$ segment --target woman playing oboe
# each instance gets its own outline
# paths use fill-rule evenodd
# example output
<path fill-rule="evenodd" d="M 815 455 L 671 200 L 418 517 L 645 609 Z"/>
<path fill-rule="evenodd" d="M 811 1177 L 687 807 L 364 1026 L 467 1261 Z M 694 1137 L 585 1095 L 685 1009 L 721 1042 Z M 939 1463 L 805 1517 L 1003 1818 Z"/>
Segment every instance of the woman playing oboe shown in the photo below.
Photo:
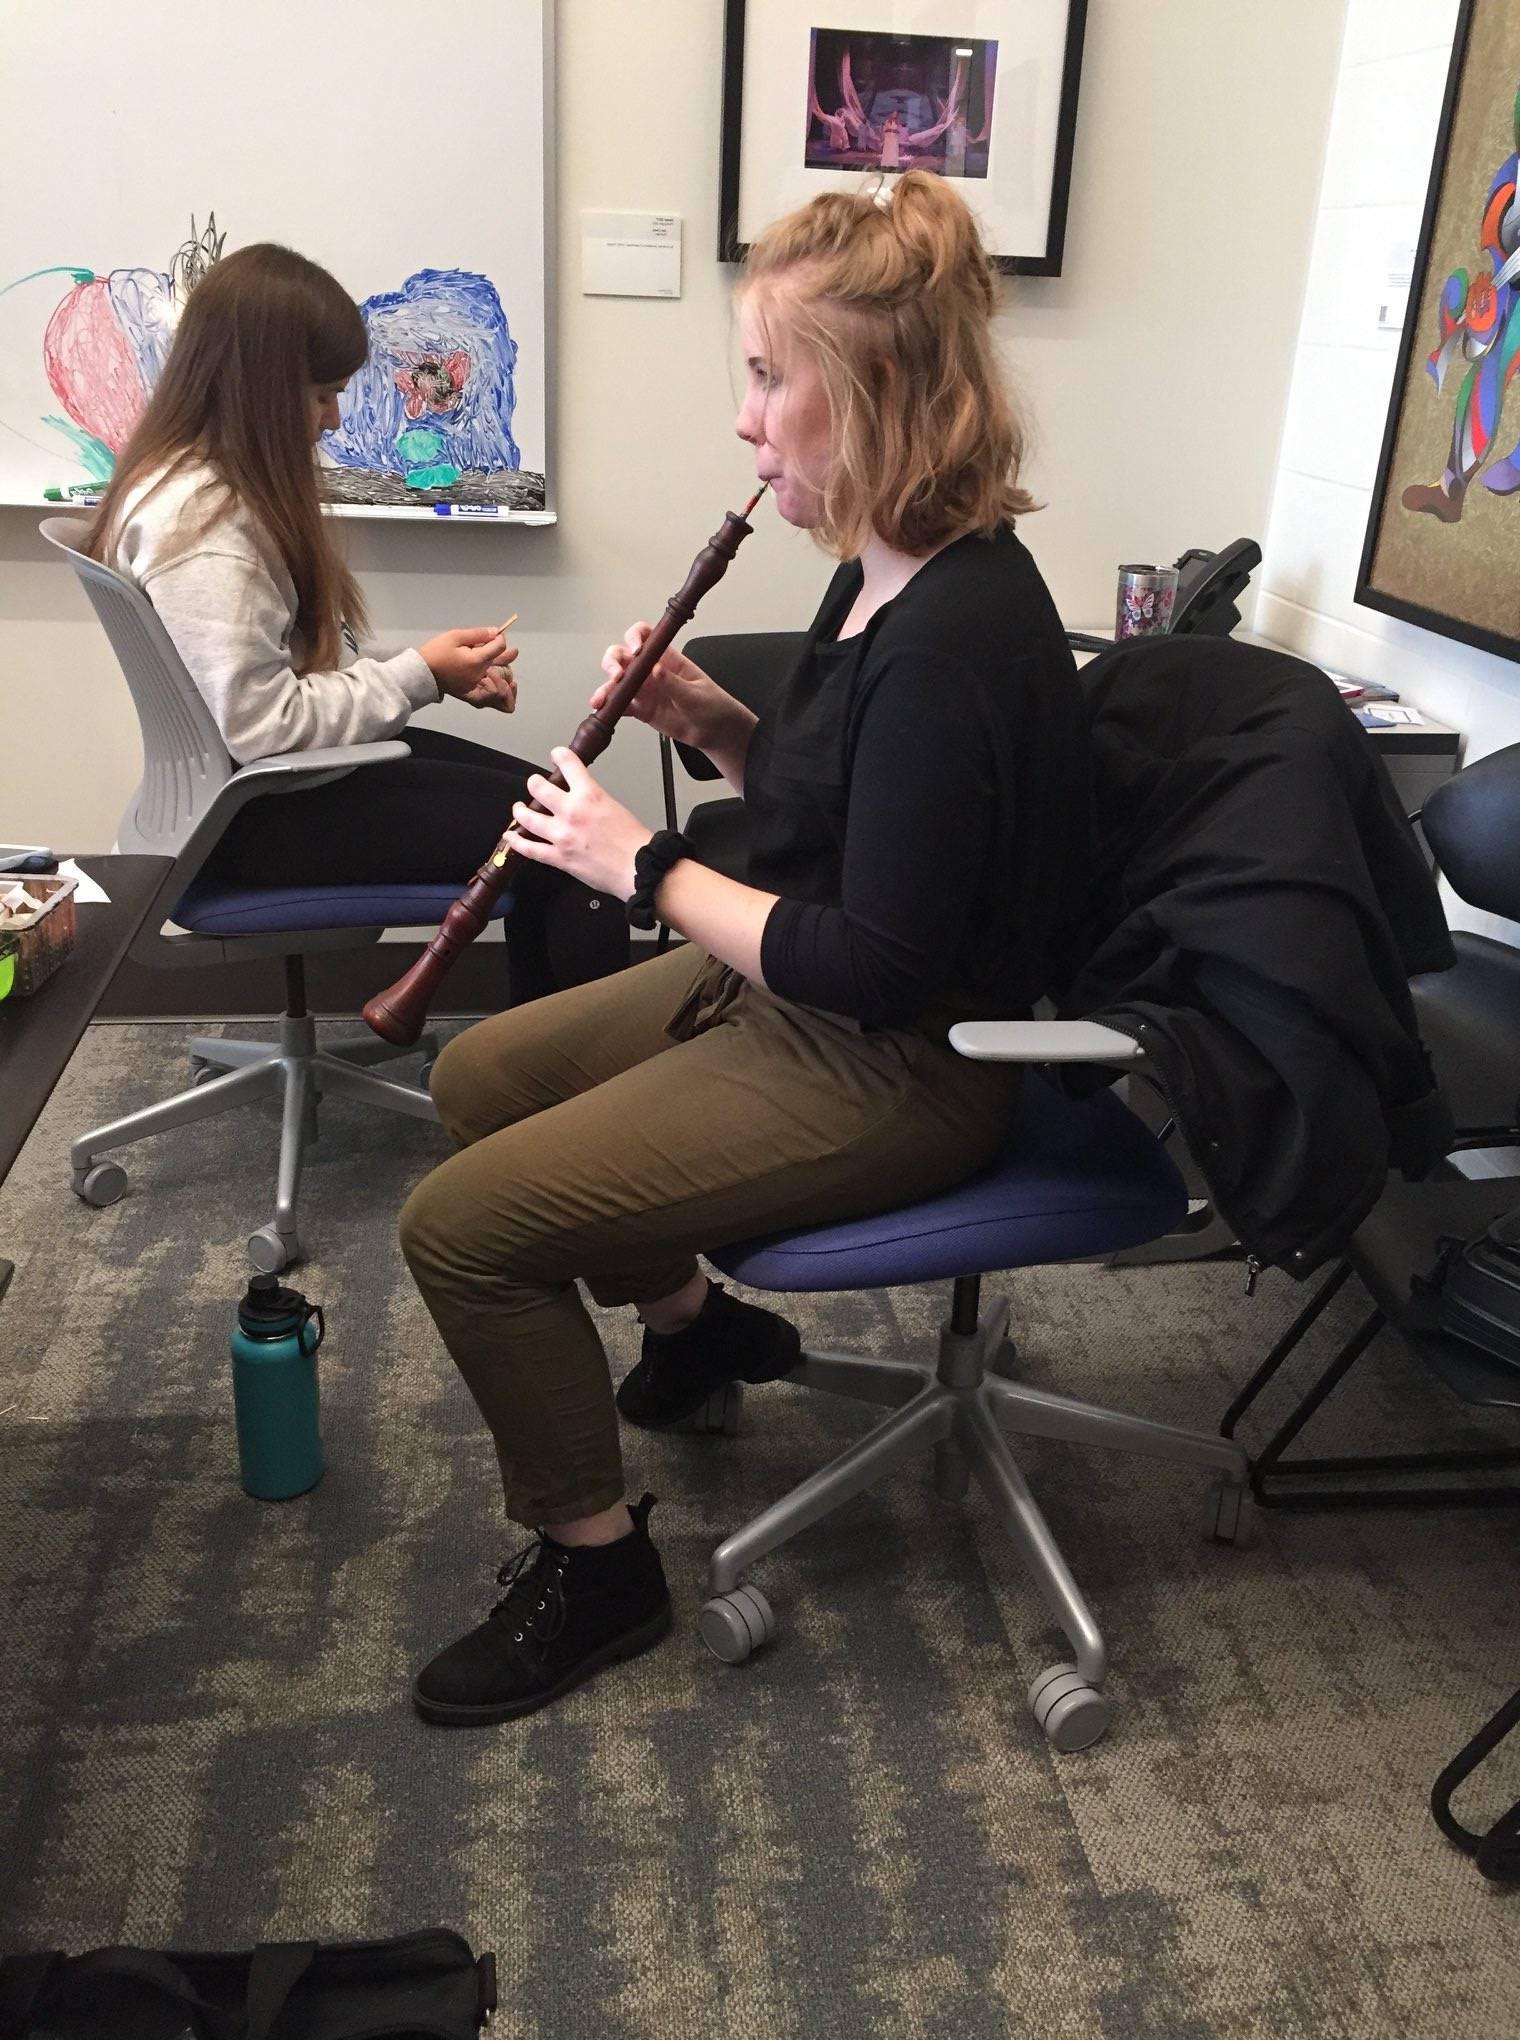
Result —
<path fill-rule="evenodd" d="M 772 1382 L 798 1363 L 797 1331 L 701 1275 L 697 1252 L 748 1235 L 886 1209 L 950 1186 L 987 1162 L 1006 1131 L 1018 1073 L 957 1058 L 945 1038 L 956 1018 L 1024 1013 L 1045 991 L 1051 944 L 1087 846 L 1086 743 L 1073 665 L 1052 601 L 1011 520 L 1034 506 L 1018 480 L 1023 434 L 994 365 L 996 280 L 965 205 L 944 180 L 912 171 L 882 204 L 868 191 L 820 195 L 754 243 L 740 297 L 747 388 L 736 425 L 783 515 L 840 560 L 795 670 L 761 721 L 677 651 L 663 656 L 629 713 L 708 755 L 746 801 L 752 842 L 748 884 L 719 875 L 615 802 L 567 749 L 553 753 L 568 785 L 528 782 L 549 813 L 514 810 L 522 855 L 627 901 L 635 922 L 658 916 L 687 940 L 656 961 L 483 1022 L 443 1051 L 433 1093 L 459 1151 L 415 1190 L 401 1220 L 408 1265 L 495 1439 L 509 1517 L 536 1532 L 490 1616 L 424 1667 L 413 1690 L 418 1711 L 441 1724 L 485 1724 L 528 1712 L 665 1634 L 671 1608 L 644 1501 L 628 1507 L 617 1426 L 678 1424 L 727 1381 Z M 577 1280 L 604 1306 L 633 1304 L 644 1327 L 641 1359 L 616 1392 Z M 648 628 L 637 624 L 603 661 L 610 685 Z"/>

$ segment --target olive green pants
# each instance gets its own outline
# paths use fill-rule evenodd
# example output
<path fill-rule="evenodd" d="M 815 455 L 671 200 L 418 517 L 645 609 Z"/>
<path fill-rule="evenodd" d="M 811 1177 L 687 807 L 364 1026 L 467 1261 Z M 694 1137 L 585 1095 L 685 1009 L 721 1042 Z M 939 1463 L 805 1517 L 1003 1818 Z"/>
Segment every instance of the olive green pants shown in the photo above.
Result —
<path fill-rule="evenodd" d="M 678 1290 L 697 1272 L 697 1252 L 765 1232 L 888 1209 L 947 1188 L 988 1161 L 1004 1133 L 1018 1078 L 1008 1067 L 971 1063 L 917 1031 L 877 1031 L 775 998 L 688 944 L 648 963 L 505 1012 L 459 1035 L 440 1055 L 431 1085 L 441 1118 L 461 1149 L 417 1186 L 401 1217 L 402 1248 L 427 1305 L 495 1440 L 510 1518 L 532 1527 L 598 1512 L 625 1497 L 618 1425 L 605 1353 L 576 1286 L 579 1277 L 602 1306 L 653 1302 Z"/>

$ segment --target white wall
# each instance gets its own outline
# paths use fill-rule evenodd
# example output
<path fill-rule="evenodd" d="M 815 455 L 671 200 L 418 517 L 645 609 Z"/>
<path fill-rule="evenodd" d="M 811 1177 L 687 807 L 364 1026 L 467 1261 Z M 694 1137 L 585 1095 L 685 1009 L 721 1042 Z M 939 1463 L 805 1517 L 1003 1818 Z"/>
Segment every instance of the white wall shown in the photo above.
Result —
<path fill-rule="evenodd" d="M 1520 740 L 1520 666 L 1358 605 L 1352 600 L 1401 337 L 1377 329 L 1377 305 L 1388 296 L 1389 249 L 1417 241 L 1458 10 L 1458 0 L 1350 0 L 1310 274 L 1255 623 L 1260 632 L 1338 670 L 1395 686 L 1405 698 L 1464 734 L 1466 760 Z M 1450 917 L 1461 925 L 1520 937 L 1449 898 Z"/>
<path fill-rule="evenodd" d="M 1340 0 L 1093 0 L 1064 277 L 1012 284 L 1003 329 L 1019 380 L 1035 410 L 1040 444 L 1032 480 L 1051 506 L 1025 528 L 1069 623 L 1111 616 L 1115 565 L 1265 530 L 1341 34 Z M 523 707 L 510 723 L 448 706 L 429 717 L 532 755 L 567 737 L 581 713 L 601 648 L 627 621 L 656 612 L 723 511 L 746 494 L 748 459 L 732 436 L 730 273 L 714 263 L 722 10 L 710 0 L 653 0 L 638 9 L 559 0 L 559 529 L 348 527 L 380 630 L 417 639 L 439 627 L 521 613 Z M 139 768 L 136 727 L 124 686 L 69 572 L 47 559 L 29 511 L 0 513 L 0 835 L 92 850 L 107 847 Z M 676 210 L 686 217 L 685 297 L 678 303 L 582 298 L 576 273 L 580 207 Z M 790 627 L 808 620 L 828 565 L 770 516 L 702 611 L 699 629 Z M 654 820 L 658 785 L 650 739 L 629 731 L 605 761 L 607 783 Z"/>

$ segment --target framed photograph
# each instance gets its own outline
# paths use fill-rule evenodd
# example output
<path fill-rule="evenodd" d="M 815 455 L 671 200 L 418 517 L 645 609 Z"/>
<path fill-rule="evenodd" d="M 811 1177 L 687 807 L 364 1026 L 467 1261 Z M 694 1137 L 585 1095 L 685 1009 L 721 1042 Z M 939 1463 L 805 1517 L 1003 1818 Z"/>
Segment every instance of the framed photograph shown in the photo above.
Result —
<path fill-rule="evenodd" d="M 1463 0 L 1415 264 L 1410 300 L 1356 592 L 1357 602 L 1507 658 L 1520 659 L 1520 395 L 1508 391 L 1520 361 L 1520 97 L 1520 13 L 1509 0 Z"/>
<path fill-rule="evenodd" d="M 738 262 L 762 226 L 816 194 L 918 166 L 961 181 L 1001 269 L 1022 274 L 1058 275 L 1061 270 L 1087 0 L 936 0 L 936 4 L 896 4 L 896 0 L 726 0 L 719 257 Z"/>

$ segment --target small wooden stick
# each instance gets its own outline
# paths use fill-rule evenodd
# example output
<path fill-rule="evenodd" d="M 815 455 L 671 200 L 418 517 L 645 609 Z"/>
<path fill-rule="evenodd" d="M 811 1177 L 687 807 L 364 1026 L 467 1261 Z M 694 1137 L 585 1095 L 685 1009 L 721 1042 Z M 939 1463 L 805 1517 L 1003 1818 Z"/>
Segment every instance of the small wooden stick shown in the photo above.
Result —
<path fill-rule="evenodd" d="M 504 637 L 509 629 L 518 619 L 518 613 L 514 612 L 499 628 L 499 634 Z M 510 668 L 502 666 L 493 666 L 490 671 L 500 673 L 507 673 L 510 677 Z"/>

